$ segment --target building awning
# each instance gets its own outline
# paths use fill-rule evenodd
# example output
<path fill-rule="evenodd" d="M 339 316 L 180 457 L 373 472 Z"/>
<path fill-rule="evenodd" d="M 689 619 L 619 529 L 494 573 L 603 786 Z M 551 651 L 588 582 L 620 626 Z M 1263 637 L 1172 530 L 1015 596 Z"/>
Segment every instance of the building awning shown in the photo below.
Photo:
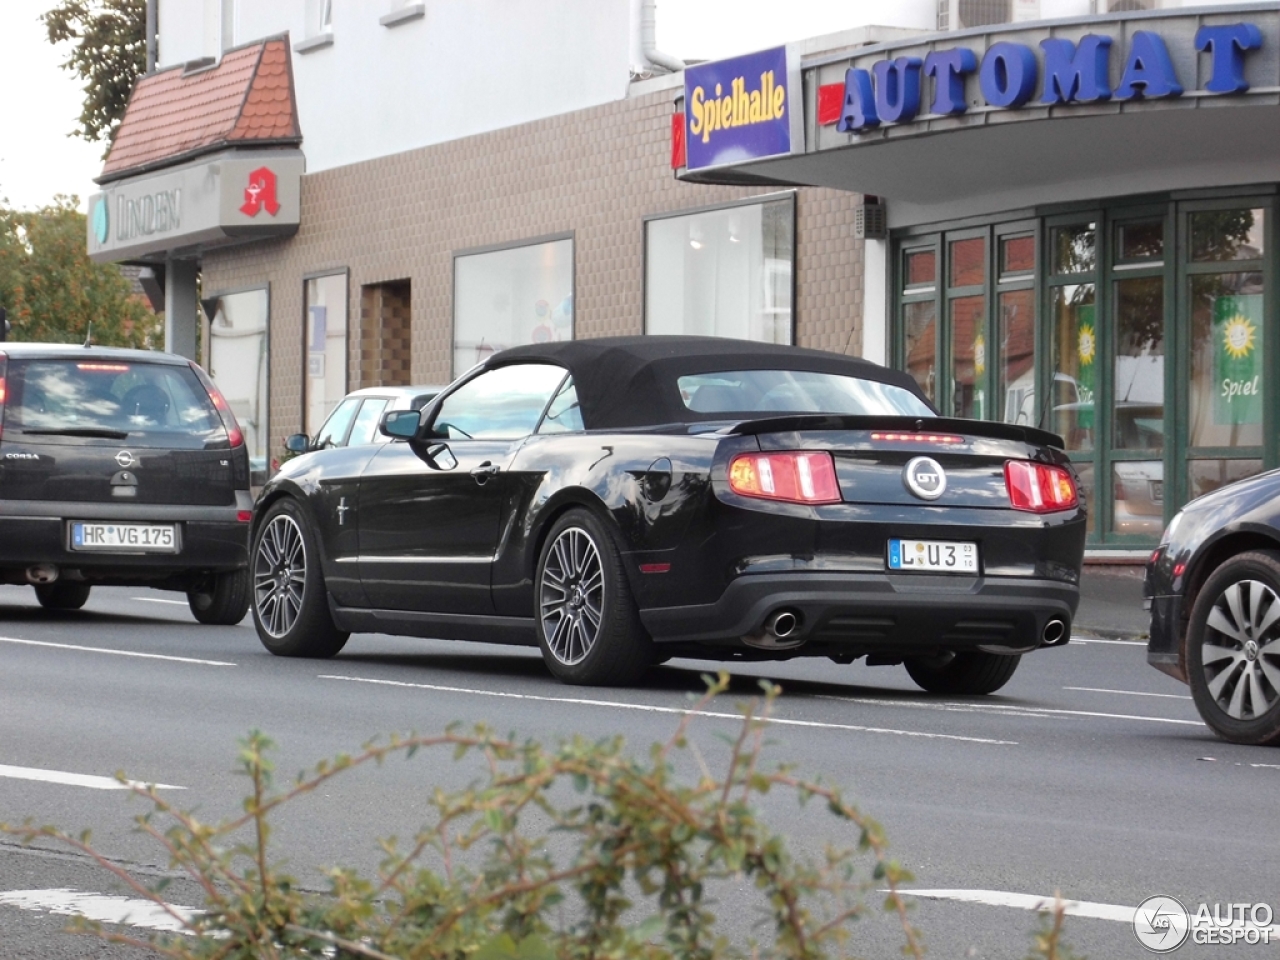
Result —
<path fill-rule="evenodd" d="M 804 62 L 804 139 L 786 155 L 679 173 L 682 179 L 701 182 L 813 185 L 876 195 L 887 199 L 891 228 L 1113 197 L 1280 181 L 1280 5 L 1203 7 L 1191 12 L 1156 11 L 997 27 L 925 36 Z"/>
<path fill-rule="evenodd" d="M 218 63 L 199 63 L 165 70 L 140 78 L 133 91 L 123 119 L 97 182 L 104 184 L 231 147 L 297 146 L 302 140 L 295 99 L 287 36 L 260 41 L 225 52 Z"/>

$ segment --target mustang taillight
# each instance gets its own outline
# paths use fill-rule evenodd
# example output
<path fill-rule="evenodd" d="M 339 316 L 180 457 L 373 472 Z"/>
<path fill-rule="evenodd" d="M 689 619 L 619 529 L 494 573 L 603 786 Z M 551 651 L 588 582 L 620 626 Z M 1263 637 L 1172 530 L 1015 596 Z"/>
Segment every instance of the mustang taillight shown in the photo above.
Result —
<path fill-rule="evenodd" d="M 1048 513 L 1074 508 L 1078 503 L 1078 495 L 1075 483 L 1069 471 L 1060 466 L 1024 461 L 1008 461 L 1005 465 L 1005 480 L 1010 503 L 1013 509 L 1037 513 Z"/>
<path fill-rule="evenodd" d="M 244 436 L 224 396 L 216 385 L 203 369 L 193 362 L 189 362 L 191 367 L 204 387 L 214 405 L 227 432 L 230 447 L 234 449 L 244 444 Z"/>
<path fill-rule="evenodd" d="M 836 503 L 842 500 L 836 477 L 833 457 L 828 451 L 816 452 L 779 452 L 746 454 L 735 457 L 729 467 L 730 489 L 735 493 L 749 497 L 810 504 Z"/>

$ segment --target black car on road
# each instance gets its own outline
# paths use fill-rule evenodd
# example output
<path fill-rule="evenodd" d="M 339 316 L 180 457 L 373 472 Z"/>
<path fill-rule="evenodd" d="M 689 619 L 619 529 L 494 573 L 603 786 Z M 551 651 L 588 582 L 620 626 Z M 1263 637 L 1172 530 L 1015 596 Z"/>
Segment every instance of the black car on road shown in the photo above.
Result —
<path fill-rule="evenodd" d="M 279 655 L 331 657 L 358 631 L 539 645 L 550 672 L 568 683 L 635 683 L 650 665 L 676 655 L 729 660 L 826 656 L 839 663 L 904 664 L 922 688 L 947 693 L 988 693 L 1007 682 L 1025 652 L 1066 642 L 1077 601 L 1086 521 L 1072 470 L 1057 437 L 1028 427 L 939 418 L 909 376 L 860 360 L 818 351 L 716 338 L 642 336 L 523 346 L 495 355 L 460 379 L 423 410 L 387 413 L 381 429 L 398 442 L 309 453 L 287 463 L 265 488 L 256 506 L 252 553 L 255 623 L 264 646 Z"/>
<path fill-rule="evenodd" d="M 152 351 L 13 342 L 0 345 L 0 582 L 31 585 L 45 608 L 68 610 L 83 607 L 93 585 L 140 585 L 184 591 L 196 620 L 216 624 L 238 623 L 248 610 L 250 587 L 247 573 L 249 524 L 252 514 L 248 458 L 243 436 L 226 402 L 203 370 L 184 358 Z"/>
<path fill-rule="evenodd" d="M 1273 471 L 1231 484 L 1193 500 L 1174 517 L 1148 562 L 1144 587 L 1145 602 L 1151 611 L 1148 663 L 1189 685 L 1199 714 L 1213 731 L 1226 740 L 1246 744 L 1280 744 L 1280 472 Z"/>

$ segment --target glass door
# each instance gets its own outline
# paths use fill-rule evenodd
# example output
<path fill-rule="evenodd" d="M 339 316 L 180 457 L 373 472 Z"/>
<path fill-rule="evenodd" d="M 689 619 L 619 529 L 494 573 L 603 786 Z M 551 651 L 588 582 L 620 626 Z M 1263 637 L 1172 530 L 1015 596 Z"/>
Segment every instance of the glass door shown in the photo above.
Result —
<path fill-rule="evenodd" d="M 1180 435 L 1179 502 L 1194 498 L 1226 484 L 1263 471 L 1266 411 L 1274 405 L 1275 391 L 1266 375 L 1272 347 L 1266 343 L 1265 318 L 1274 314 L 1270 305 L 1267 224 L 1271 209 L 1270 200 L 1238 201 L 1184 203 L 1179 211 L 1183 237 L 1179 285 L 1183 300 L 1179 325 L 1186 343 L 1180 354 L 1179 382 L 1186 384 Z"/>

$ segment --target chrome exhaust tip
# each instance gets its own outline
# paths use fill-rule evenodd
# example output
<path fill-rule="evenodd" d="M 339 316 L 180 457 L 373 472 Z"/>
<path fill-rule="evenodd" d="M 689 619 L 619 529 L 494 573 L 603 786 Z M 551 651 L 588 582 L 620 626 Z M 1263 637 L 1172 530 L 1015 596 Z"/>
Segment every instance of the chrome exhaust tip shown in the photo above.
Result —
<path fill-rule="evenodd" d="M 59 571 L 56 566 L 49 564 L 37 564 L 26 568 L 25 575 L 28 583 L 34 585 L 42 585 L 52 583 L 59 578 Z"/>
<path fill-rule="evenodd" d="M 778 640 L 784 640 L 793 634 L 799 628 L 800 622 L 798 615 L 792 611 L 783 609 L 774 613 L 765 620 L 765 631 L 771 636 Z"/>
<path fill-rule="evenodd" d="M 1055 618 L 1050 620 L 1045 626 L 1042 632 L 1042 641 L 1044 645 L 1049 646 L 1056 645 L 1065 641 L 1067 633 L 1067 628 L 1065 623 L 1060 619 Z"/>

